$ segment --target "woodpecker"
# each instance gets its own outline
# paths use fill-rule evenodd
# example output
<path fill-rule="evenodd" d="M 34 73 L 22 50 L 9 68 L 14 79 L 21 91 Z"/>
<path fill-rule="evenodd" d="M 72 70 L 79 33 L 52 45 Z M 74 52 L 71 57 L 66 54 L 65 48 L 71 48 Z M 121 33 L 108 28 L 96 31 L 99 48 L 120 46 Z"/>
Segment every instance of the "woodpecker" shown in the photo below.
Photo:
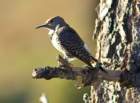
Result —
<path fill-rule="evenodd" d="M 97 59 L 93 57 L 89 51 L 88 47 L 87 46 L 84 42 L 80 37 L 76 31 L 61 17 L 59 16 L 57 16 L 49 19 L 43 24 L 36 27 L 37 29 L 40 28 L 45 28 L 49 30 L 49 33 L 48 33 L 52 44 L 56 49 L 64 55 L 64 58 L 68 60 L 69 61 L 73 60 L 73 58 L 77 58 L 82 61 L 86 64 L 91 67 L 95 67 L 95 65 L 103 71 L 105 71 L 101 66 Z"/>

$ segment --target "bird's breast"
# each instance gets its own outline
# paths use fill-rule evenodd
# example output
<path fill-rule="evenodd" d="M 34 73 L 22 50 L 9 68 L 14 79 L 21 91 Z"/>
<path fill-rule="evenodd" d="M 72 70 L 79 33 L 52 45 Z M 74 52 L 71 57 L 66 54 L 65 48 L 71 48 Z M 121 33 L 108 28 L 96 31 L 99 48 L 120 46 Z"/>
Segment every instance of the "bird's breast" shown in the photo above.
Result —
<path fill-rule="evenodd" d="M 53 46 L 60 52 L 64 54 L 65 54 L 65 50 L 62 46 L 58 36 L 55 32 L 52 37 L 52 40 L 51 41 Z"/>

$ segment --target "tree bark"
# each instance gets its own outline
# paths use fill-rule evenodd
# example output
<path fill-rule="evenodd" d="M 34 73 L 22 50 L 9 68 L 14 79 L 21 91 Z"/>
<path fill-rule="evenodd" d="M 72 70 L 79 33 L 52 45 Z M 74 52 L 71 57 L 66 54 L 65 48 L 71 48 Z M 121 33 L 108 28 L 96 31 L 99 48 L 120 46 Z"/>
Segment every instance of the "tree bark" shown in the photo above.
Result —
<path fill-rule="evenodd" d="M 138 0 L 100 0 L 100 2 L 97 9 L 98 18 L 96 20 L 95 29 L 93 37 L 97 39 L 97 51 L 96 56 L 102 64 L 103 63 L 108 69 L 113 70 L 123 70 L 121 71 L 127 70 L 134 75 L 139 72 L 140 72 L 140 1 Z M 124 87 L 118 82 L 112 82 L 104 80 L 101 84 L 99 84 L 96 86 L 91 86 L 91 98 L 90 103 L 139 103 L 140 101 L 140 89 L 138 88 L 128 88 Z"/>

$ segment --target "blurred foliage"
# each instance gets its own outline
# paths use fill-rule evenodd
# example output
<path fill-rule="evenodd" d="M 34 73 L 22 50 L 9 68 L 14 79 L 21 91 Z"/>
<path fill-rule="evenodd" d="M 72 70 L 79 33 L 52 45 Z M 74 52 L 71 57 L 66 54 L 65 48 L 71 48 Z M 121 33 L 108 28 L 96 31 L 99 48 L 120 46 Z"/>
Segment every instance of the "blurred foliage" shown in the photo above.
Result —
<path fill-rule="evenodd" d="M 89 46 L 93 54 L 95 53 L 93 46 L 94 43 L 91 38 L 92 37 L 93 23 L 94 15 L 91 15 L 95 12 L 94 9 L 96 4 L 91 1 L 93 0 L 58 0 L 60 1 L 52 0 L 10 0 L 12 1 L 6 0 L 0 0 L 0 30 L 1 34 L 0 35 L 0 66 L 1 70 L 0 75 L 0 103 L 35 103 L 39 102 L 39 98 L 42 92 L 46 94 L 49 100 L 49 103 L 82 103 L 82 96 L 84 92 L 87 92 L 88 88 L 80 90 L 77 90 L 74 86 L 74 82 L 70 81 L 56 79 L 48 81 L 42 80 L 33 80 L 31 76 L 32 70 L 33 68 L 37 67 L 50 65 L 52 66 L 56 66 L 57 62 L 56 60 L 58 53 L 52 46 L 47 35 L 48 31 L 46 30 L 35 30 L 36 25 L 43 23 L 47 18 L 54 16 L 59 15 L 65 18 L 67 22 L 75 28 L 80 35 Z M 73 62 L 77 65 L 81 65 L 81 62 L 77 61 L 78 62 Z"/>

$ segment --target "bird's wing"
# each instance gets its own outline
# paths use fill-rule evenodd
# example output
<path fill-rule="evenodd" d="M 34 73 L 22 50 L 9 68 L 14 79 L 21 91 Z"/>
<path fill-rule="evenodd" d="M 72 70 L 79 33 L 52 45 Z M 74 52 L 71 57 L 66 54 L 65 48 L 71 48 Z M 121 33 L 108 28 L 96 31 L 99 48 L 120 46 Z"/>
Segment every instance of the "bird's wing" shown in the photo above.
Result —
<path fill-rule="evenodd" d="M 76 30 L 75 32 L 72 28 L 68 27 L 64 27 L 64 29 L 63 27 L 59 33 L 59 38 L 62 44 L 63 45 L 72 47 L 71 46 L 73 47 L 74 46 L 83 46 L 84 44 L 83 40 L 82 40 L 76 32 Z"/>
<path fill-rule="evenodd" d="M 94 64 L 98 62 L 98 60 L 92 56 L 89 52 L 89 51 L 85 45 L 85 44 L 76 32 L 71 28 L 62 28 L 64 29 L 60 32 L 59 32 L 58 36 L 59 34 L 59 40 L 61 44 L 62 47 L 63 45 L 63 47 L 67 52 L 75 57 L 76 57 L 88 65 L 92 67 L 94 67 Z M 99 68 L 103 71 L 107 73 L 99 64 L 100 67 L 97 68 Z"/>
<path fill-rule="evenodd" d="M 85 48 L 83 40 L 79 37 L 79 36 L 72 28 L 68 27 L 66 28 L 62 28 L 64 29 L 60 31 L 58 35 L 59 35 L 59 39 L 61 44 L 66 51 L 75 57 L 76 57 L 81 60 L 87 64 L 89 64 L 89 63 L 92 58 L 92 57 L 88 51 L 87 48 Z"/>

